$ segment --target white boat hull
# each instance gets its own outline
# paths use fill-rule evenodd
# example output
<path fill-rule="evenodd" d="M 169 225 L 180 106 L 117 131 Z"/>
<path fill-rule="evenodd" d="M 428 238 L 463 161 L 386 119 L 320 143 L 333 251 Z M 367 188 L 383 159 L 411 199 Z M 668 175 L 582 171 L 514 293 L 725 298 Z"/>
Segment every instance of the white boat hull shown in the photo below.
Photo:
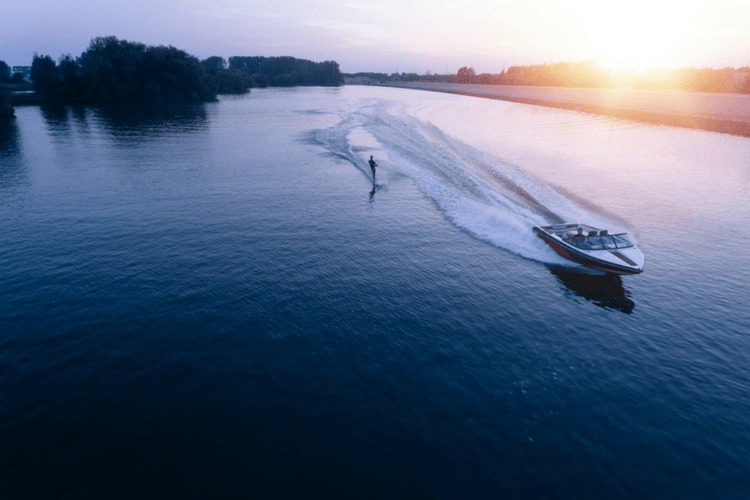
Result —
<path fill-rule="evenodd" d="M 565 258 L 577 263 L 606 272 L 618 274 L 637 274 L 643 272 L 645 257 L 638 247 L 630 242 L 624 234 L 610 235 L 605 231 L 583 224 L 572 223 L 546 226 L 535 226 L 533 229 L 536 234 L 559 254 Z M 586 232 L 581 235 L 575 235 L 579 228 Z M 582 238 L 576 241 L 576 237 Z"/>

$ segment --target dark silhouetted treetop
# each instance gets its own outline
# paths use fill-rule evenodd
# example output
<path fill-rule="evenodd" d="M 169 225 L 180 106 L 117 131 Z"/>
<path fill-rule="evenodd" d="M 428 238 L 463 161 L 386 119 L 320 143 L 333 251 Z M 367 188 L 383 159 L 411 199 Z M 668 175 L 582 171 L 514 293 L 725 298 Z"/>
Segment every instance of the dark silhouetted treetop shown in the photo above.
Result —
<path fill-rule="evenodd" d="M 43 98 L 51 100 L 73 100 L 89 102 L 202 102 L 216 99 L 216 91 L 205 70 L 197 58 L 171 46 L 148 46 L 110 36 L 92 39 L 87 50 L 74 60 L 69 54 L 61 57 L 58 67 L 49 56 L 35 56 L 32 65 L 32 79 L 36 91 Z"/>
<path fill-rule="evenodd" d="M 212 93 L 202 66 L 197 58 L 171 46 L 147 46 L 143 44 L 119 40 L 115 37 L 100 37 L 92 40 L 88 49 L 79 58 L 86 95 L 94 101 L 105 102 L 144 101 L 178 101 L 197 102 L 215 100 L 215 93 Z"/>
<path fill-rule="evenodd" d="M 35 53 L 33 59 L 31 70 L 31 78 L 33 83 L 33 87 L 37 94 L 49 99 L 59 99 L 60 93 L 62 86 L 62 78 L 60 71 L 55 62 L 49 55 L 40 56 Z"/>

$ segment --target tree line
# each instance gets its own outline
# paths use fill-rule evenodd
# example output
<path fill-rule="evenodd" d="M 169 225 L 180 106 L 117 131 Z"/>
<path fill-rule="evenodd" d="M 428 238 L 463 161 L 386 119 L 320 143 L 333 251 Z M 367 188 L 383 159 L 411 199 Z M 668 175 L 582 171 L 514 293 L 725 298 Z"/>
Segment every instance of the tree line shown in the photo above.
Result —
<path fill-rule="evenodd" d="M 151 46 L 110 36 L 93 38 L 85 52 L 74 58 L 69 54 L 63 55 L 56 61 L 47 55 L 34 54 L 30 76 L 35 91 L 42 100 L 53 101 L 97 103 L 119 102 L 203 102 L 215 100 L 218 94 L 244 93 L 254 87 L 305 85 L 342 85 L 343 79 L 337 63 L 332 61 L 320 63 L 288 57 L 231 57 L 228 64 L 223 57 L 213 56 L 202 61 L 184 51 L 171 46 Z M 0 77 L 4 82 L 7 64 L 0 60 Z"/>
<path fill-rule="evenodd" d="M 412 75 L 400 75 L 370 74 L 380 81 L 418 81 L 469 84 L 479 84 L 595 88 L 610 88 L 627 87 L 639 90 L 666 90 L 704 92 L 750 93 L 750 67 L 714 69 L 710 68 L 697 69 L 693 68 L 660 70 L 651 70 L 639 73 L 610 71 L 600 68 L 593 61 L 571 62 L 563 62 L 551 64 L 520 66 L 512 66 L 500 73 L 477 74 L 473 68 L 461 67 L 456 74 L 427 74 L 416 77 Z"/>
<path fill-rule="evenodd" d="M 413 81 L 421 81 L 422 77 L 416 73 L 393 73 L 389 75 L 385 73 L 369 72 L 359 72 L 357 73 L 348 73 L 344 74 L 344 78 L 353 81 L 361 80 L 370 81 L 376 81 L 382 83 L 400 81 L 408 82 Z"/>
<path fill-rule="evenodd" d="M 246 57 L 237 56 L 229 58 L 228 65 L 230 71 L 240 71 L 251 76 L 256 86 L 338 86 L 344 84 L 344 77 L 340 71 L 338 63 L 334 61 L 326 61 L 319 63 L 291 57 Z"/>

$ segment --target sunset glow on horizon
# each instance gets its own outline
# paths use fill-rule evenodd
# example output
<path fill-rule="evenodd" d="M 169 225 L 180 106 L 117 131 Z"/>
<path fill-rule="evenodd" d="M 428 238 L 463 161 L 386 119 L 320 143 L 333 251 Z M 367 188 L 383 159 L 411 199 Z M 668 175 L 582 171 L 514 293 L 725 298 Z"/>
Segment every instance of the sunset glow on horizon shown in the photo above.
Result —
<path fill-rule="evenodd" d="M 667 3 L 657 3 L 646 0 L 632 0 L 624 9 L 622 4 L 594 1 L 579 5 L 579 13 L 583 33 L 597 63 L 604 68 L 622 71 L 641 71 L 650 69 L 675 67 L 674 62 L 687 58 L 688 54 L 681 53 L 686 50 L 691 33 L 698 25 L 696 2 L 683 2 L 678 8 Z"/>
<path fill-rule="evenodd" d="M 58 57 L 62 54 L 80 55 L 93 37 L 113 35 L 119 38 L 154 45 L 173 45 L 201 58 L 217 55 L 227 58 L 236 55 L 291 56 L 319 61 L 336 60 L 344 72 L 454 72 L 461 66 L 474 67 L 477 73 L 498 73 L 509 66 L 592 60 L 605 69 L 637 71 L 659 68 L 750 66 L 750 2 L 737 0 L 631 1 L 623 4 L 588 0 L 542 0 L 535 2 L 506 1 L 348 0 L 322 0 L 261 2 L 246 0 L 197 0 L 188 4 L 170 1 L 157 3 L 138 0 L 127 2 L 76 0 L 57 6 L 45 0 L 7 0 L 0 26 L 0 58 L 12 65 L 29 65 L 34 52 Z"/>

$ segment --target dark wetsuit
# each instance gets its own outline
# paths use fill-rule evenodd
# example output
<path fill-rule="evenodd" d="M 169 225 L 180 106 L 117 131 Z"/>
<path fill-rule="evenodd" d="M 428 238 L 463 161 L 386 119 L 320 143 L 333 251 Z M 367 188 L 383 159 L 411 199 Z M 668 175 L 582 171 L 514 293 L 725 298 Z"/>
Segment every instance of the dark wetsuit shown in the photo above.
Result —
<path fill-rule="evenodd" d="M 377 166 L 376 162 L 374 161 L 372 157 L 371 157 L 369 161 L 369 164 L 372 171 L 373 179 L 374 181 L 375 177 L 376 171 L 375 167 Z"/>

